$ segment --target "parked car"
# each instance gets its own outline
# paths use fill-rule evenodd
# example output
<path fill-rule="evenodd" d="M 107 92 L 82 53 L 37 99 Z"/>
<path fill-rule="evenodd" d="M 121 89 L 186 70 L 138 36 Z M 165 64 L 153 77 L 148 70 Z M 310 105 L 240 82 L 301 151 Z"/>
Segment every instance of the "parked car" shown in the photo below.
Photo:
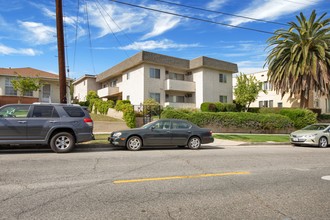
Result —
<path fill-rule="evenodd" d="M 212 131 L 209 129 L 199 127 L 190 122 L 184 120 L 172 119 L 163 119 L 146 124 L 140 128 L 127 130 L 112 132 L 108 140 L 112 145 L 125 147 L 129 150 L 135 151 L 140 150 L 142 146 L 176 146 L 183 147 L 187 146 L 191 149 L 199 149 L 202 144 L 212 143 L 214 139 L 212 135 Z"/>
<path fill-rule="evenodd" d="M 88 141 L 94 139 L 93 130 L 93 122 L 89 114 L 85 109 L 78 105 L 42 103 L 36 103 L 34 104 L 13 104 L 5 105 L 0 108 L 0 145 L 13 145 L 32 144 L 49 145 L 54 152 L 61 153 L 65 153 L 71 151 L 77 143 Z"/>
<path fill-rule="evenodd" d="M 296 145 L 307 145 L 318 146 L 323 148 L 328 147 L 330 135 L 330 123 L 319 123 L 315 124 L 309 125 L 300 130 L 295 131 L 290 134 L 290 138 L 291 144 Z"/>

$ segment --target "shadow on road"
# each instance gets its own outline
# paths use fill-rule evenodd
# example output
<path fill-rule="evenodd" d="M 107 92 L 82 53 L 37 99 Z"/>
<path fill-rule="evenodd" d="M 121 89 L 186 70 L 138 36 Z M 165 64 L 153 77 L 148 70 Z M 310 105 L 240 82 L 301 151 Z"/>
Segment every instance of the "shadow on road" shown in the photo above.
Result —
<path fill-rule="evenodd" d="M 17 146 L 0 146 L 0 154 L 35 154 L 54 153 L 50 148 L 49 146 L 42 146 L 21 145 Z M 115 151 L 129 151 L 124 147 L 117 147 L 107 144 L 77 144 L 73 151 L 69 153 L 92 152 Z M 190 149 L 186 147 L 182 148 L 181 148 L 174 146 L 157 146 L 153 147 L 153 146 L 148 147 L 143 147 L 140 151 L 166 150 L 185 151 Z M 202 150 L 206 150 L 225 149 L 224 147 L 220 147 L 215 145 L 207 145 L 203 146 L 202 144 L 202 147 L 198 150 L 196 151 Z"/>

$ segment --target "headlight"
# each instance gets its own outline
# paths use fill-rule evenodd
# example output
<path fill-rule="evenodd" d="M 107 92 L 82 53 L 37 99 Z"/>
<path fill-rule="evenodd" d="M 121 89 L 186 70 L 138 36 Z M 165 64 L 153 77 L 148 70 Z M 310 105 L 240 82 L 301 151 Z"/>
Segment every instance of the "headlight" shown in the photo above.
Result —
<path fill-rule="evenodd" d="M 115 137 L 119 137 L 123 134 L 120 132 L 116 132 L 111 136 Z"/>
<path fill-rule="evenodd" d="M 302 136 L 308 139 L 314 138 L 318 135 L 316 134 L 313 134 L 309 135 Z"/>

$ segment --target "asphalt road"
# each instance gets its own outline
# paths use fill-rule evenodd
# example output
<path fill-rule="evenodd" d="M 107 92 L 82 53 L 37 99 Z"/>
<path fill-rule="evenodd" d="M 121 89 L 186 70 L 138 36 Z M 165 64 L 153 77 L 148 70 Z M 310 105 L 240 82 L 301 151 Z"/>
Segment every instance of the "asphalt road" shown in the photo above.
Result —
<path fill-rule="evenodd" d="M 0 149 L 0 219 L 190 219 L 330 219 L 330 148 L 324 149 L 309 147 L 292 147 L 288 145 L 267 145 L 235 146 L 211 144 L 205 146 L 200 150 L 170 148 L 147 149 L 135 152 L 107 147 L 91 149 L 85 146 L 67 154 L 56 154 L 48 149 Z"/>

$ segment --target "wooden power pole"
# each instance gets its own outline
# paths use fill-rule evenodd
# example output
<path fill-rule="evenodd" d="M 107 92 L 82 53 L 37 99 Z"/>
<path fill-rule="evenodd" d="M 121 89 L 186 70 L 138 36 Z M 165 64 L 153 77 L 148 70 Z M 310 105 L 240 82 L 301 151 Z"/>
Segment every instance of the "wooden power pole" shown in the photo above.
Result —
<path fill-rule="evenodd" d="M 63 21 L 62 0 L 56 0 L 56 18 L 57 36 L 58 56 L 59 76 L 60 96 L 60 102 L 63 103 L 67 103 L 66 96 L 66 82 L 65 59 L 64 40 Z"/>

